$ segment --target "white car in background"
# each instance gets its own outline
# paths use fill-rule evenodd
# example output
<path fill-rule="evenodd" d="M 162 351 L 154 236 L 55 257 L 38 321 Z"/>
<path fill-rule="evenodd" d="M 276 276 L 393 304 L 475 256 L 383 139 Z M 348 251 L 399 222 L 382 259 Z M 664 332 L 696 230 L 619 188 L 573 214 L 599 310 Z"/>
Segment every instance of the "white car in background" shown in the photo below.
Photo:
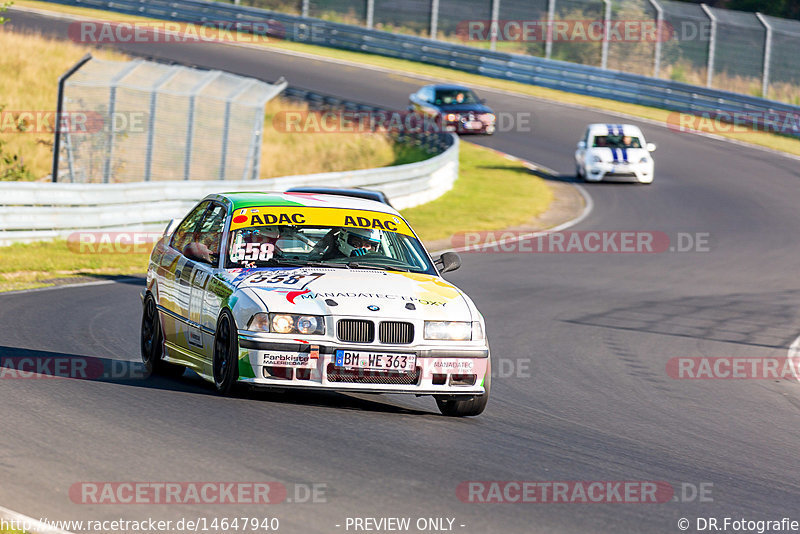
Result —
<path fill-rule="evenodd" d="M 651 154 L 656 148 L 655 144 L 646 142 L 641 130 L 637 126 L 626 124 L 598 124 L 589 124 L 582 139 L 578 142 L 575 154 L 576 176 L 588 182 L 598 182 L 603 180 L 624 181 L 632 181 L 648 184 L 652 183 L 654 176 L 654 162 Z"/>

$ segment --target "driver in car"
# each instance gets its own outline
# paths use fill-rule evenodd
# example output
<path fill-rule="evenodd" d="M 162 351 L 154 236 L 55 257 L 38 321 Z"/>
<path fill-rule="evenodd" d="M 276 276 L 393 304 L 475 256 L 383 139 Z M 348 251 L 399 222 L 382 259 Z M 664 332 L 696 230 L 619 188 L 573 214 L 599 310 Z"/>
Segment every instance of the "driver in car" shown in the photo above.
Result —
<path fill-rule="evenodd" d="M 353 228 L 342 228 L 339 232 L 337 238 L 337 249 L 346 257 L 355 257 L 362 256 L 369 253 L 381 253 L 382 249 L 381 230 Z"/>

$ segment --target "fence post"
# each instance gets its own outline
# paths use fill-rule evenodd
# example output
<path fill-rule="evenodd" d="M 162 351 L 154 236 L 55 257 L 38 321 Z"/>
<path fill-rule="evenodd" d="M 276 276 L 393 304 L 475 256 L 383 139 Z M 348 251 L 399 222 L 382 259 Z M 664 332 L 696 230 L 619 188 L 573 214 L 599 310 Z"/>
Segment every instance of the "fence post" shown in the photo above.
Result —
<path fill-rule="evenodd" d="M 601 68 L 607 70 L 610 33 L 611 11 L 611 0 L 602 0 L 605 5 L 604 16 L 604 36 L 602 44 L 601 61 Z"/>
<path fill-rule="evenodd" d="M 490 37 L 490 50 L 494 51 L 496 50 L 498 27 L 500 0 L 492 0 L 491 9 Z"/>
<path fill-rule="evenodd" d="M 437 39 L 438 27 L 439 5 L 439 0 L 431 0 L 430 30 L 430 39 Z"/>
<path fill-rule="evenodd" d="M 301 0 L 301 16 L 306 18 L 309 17 L 309 8 L 310 0 Z"/>
<path fill-rule="evenodd" d="M 772 43 L 772 27 L 763 15 L 757 12 L 756 16 L 764 26 L 766 31 L 762 73 L 762 98 L 768 98 L 768 94 L 770 74 L 771 53 Z"/>
<path fill-rule="evenodd" d="M 115 122 L 114 118 L 116 107 L 116 91 L 118 82 L 133 70 L 141 64 L 141 60 L 135 60 L 125 67 L 110 80 L 109 103 L 108 117 L 109 117 L 108 131 L 106 135 L 106 154 L 104 163 L 103 182 L 110 183 L 111 163 L 113 158 L 115 139 Z"/>
<path fill-rule="evenodd" d="M 662 31 L 663 21 L 663 9 L 657 0 L 649 0 L 656 12 L 656 37 L 654 57 L 654 66 L 653 77 L 658 79 L 660 72 L 661 51 L 663 35 Z"/>
<path fill-rule="evenodd" d="M 54 141 L 52 165 L 51 170 L 52 182 L 57 182 L 58 176 L 58 169 L 60 145 L 61 119 L 63 108 L 64 88 L 66 80 L 76 72 L 86 63 L 93 58 L 90 52 L 89 52 L 74 65 L 59 77 L 58 83 L 57 104 L 56 125 L 54 133 Z M 71 174 L 71 181 L 74 179 Z"/>
<path fill-rule="evenodd" d="M 699 4 L 708 17 L 711 24 L 708 49 L 707 74 L 706 87 L 712 87 L 716 42 L 717 19 L 706 4 Z"/>
<path fill-rule="evenodd" d="M 367 0 L 366 9 L 366 29 L 373 29 L 374 23 L 374 0 Z"/>
<path fill-rule="evenodd" d="M 556 0 L 548 0 L 548 5 L 547 20 L 545 42 L 545 58 L 550 60 L 552 53 L 553 37 L 552 32 L 552 28 L 554 20 L 555 14 L 555 6 Z"/>

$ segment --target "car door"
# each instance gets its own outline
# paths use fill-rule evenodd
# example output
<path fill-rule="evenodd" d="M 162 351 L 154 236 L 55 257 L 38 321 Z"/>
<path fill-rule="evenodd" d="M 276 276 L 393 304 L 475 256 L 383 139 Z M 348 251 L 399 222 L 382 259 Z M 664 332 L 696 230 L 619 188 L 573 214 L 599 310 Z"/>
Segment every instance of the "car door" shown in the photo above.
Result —
<path fill-rule="evenodd" d="M 210 289 L 220 268 L 220 257 L 223 245 L 223 235 L 227 211 L 221 203 L 213 202 L 206 211 L 195 233 L 195 241 L 207 250 L 210 262 L 197 260 L 193 264 L 189 302 L 189 331 L 188 342 L 192 351 L 197 355 L 199 365 L 207 367 L 213 357 L 213 342 L 217 319 L 221 304 L 219 293 Z M 210 372 L 210 368 L 203 370 Z"/>
<path fill-rule="evenodd" d="M 170 242 L 170 251 L 164 257 L 167 262 L 161 287 L 159 288 L 160 304 L 164 310 L 164 334 L 168 349 L 172 346 L 185 351 L 189 346 L 188 340 L 189 330 L 189 304 L 191 292 L 191 282 L 193 275 L 194 262 L 188 259 L 185 254 L 188 245 L 194 241 L 196 231 L 204 214 L 210 205 L 210 201 L 204 201 L 199 204 L 187 215 L 175 231 Z"/>

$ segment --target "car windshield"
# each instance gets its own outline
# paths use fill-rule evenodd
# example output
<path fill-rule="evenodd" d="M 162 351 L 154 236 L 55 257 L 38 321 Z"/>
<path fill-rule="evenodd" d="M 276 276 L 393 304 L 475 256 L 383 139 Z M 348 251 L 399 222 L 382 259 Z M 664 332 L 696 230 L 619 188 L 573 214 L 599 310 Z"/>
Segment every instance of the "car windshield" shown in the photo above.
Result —
<path fill-rule="evenodd" d="M 312 217 L 295 218 L 303 224 L 258 224 L 250 227 L 251 222 L 264 222 L 271 215 L 268 208 L 257 209 L 262 218 L 252 220 L 259 215 L 252 216 L 244 225 L 232 224 L 226 259 L 226 268 L 254 268 L 284 265 L 301 266 L 310 265 L 319 266 L 323 264 L 343 268 L 370 268 L 436 274 L 427 254 L 419 241 L 409 231 L 397 232 L 381 229 L 376 226 L 392 226 L 393 220 L 402 222 L 395 225 L 407 229 L 403 221 L 395 216 L 383 214 L 383 223 L 379 217 L 363 217 L 364 213 L 376 213 L 359 211 L 349 219 L 357 224 L 362 223 L 365 227 L 349 226 L 315 225 Z M 246 215 L 234 216 L 234 222 L 239 217 L 246 219 Z M 333 212 L 348 212 L 348 210 L 334 209 Z"/>
<path fill-rule="evenodd" d="M 436 92 L 436 98 L 435 105 L 474 104 L 479 103 L 479 100 L 475 94 L 471 90 L 465 89 L 438 89 Z"/>
<path fill-rule="evenodd" d="M 599 135 L 601 136 L 594 136 L 593 147 L 625 148 L 641 148 L 642 146 L 639 138 L 634 136 L 616 135 Z"/>

